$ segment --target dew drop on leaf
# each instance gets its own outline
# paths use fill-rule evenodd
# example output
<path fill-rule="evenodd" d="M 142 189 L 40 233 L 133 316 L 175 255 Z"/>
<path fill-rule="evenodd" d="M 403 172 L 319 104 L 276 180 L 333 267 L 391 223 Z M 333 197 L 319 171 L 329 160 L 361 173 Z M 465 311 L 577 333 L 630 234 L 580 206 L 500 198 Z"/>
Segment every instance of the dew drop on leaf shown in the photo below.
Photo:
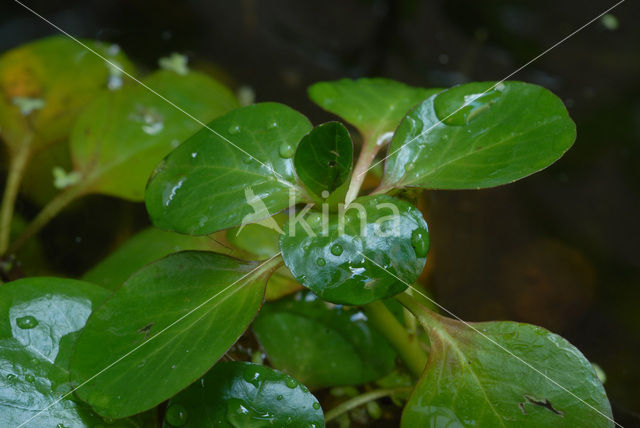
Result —
<path fill-rule="evenodd" d="M 313 408 L 317 410 L 321 408 L 319 407 L 321 407 L 319 402 L 314 402 L 312 406 L 313 406 Z"/>
<path fill-rule="evenodd" d="M 330 250 L 333 255 L 336 256 L 340 256 L 343 252 L 343 247 L 339 244 L 334 244 L 331 248 Z"/>
<path fill-rule="evenodd" d="M 286 386 L 292 389 L 296 388 L 298 386 L 298 382 L 295 379 L 291 378 L 287 378 L 285 382 Z"/>
<path fill-rule="evenodd" d="M 235 124 L 233 125 L 231 125 L 228 130 L 228 133 L 234 135 L 234 134 L 238 134 L 240 132 L 240 128 L 239 125 Z"/>
<path fill-rule="evenodd" d="M 16 323 L 19 328 L 24 329 L 31 329 L 37 326 L 38 322 L 36 318 L 30 315 L 26 315 L 28 316 L 21 317 L 16 319 Z"/>
<path fill-rule="evenodd" d="M 411 243 L 416 253 L 416 257 L 426 257 L 429 249 L 430 243 L 428 232 L 422 228 L 418 228 L 412 232 Z"/>
<path fill-rule="evenodd" d="M 25 380 L 30 383 L 33 383 L 35 381 L 35 377 L 33 375 L 29 374 L 28 373 L 25 377 Z"/>
<path fill-rule="evenodd" d="M 496 87 L 480 93 L 460 94 L 454 91 L 446 91 L 437 96 L 434 102 L 435 112 L 439 120 L 448 125 L 457 126 L 464 126 L 488 110 L 492 104 L 496 102 L 501 95 L 501 89 L 497 84 Z"/>
<path fill-rule="evenodd" d="M 319 266 L 325 266 L 326 264 L 326 260 L 323 258 L 319 258 L 316 260 L 316 264 Z"/>
<path fill-rule="evenodd" d="M 250 383 L 257 388 L 260 386 L 260 373 L 257 371 L 252 367 L 246 367 L 244 374 L 244 380 Z"/>
<path fill-rule="evenodd" d="M 279 155 L 283 158 L 288 159 L 292 157 L 294 155 L 295 151 L 295 147 L 291 144 L 289 142 L 285 142 L 280 145 L 279 150 Z"/>
<path fill-rule="evenodd" d="M 175 427 L 179 427 L 185 425 L 188 419 L 188 414 L 186 409 L 183 405 L 179 404 L 172 404 L 167 410 L 165 416 L 166 422 Z"/>

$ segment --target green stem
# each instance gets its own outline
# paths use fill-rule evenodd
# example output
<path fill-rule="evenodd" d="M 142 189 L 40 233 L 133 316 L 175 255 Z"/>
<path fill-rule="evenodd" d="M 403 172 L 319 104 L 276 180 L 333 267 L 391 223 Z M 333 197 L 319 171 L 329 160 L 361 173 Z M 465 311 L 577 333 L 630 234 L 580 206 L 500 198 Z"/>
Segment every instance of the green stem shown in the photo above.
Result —
<path fill-rule="evenodd" d="M 435 326 L 439 326 L 444 321 L 449 320 L 437 314 L 430 309 L 431 303 L 424 295 L 411 289 L 404 290 L 406 291 L 395 296 L 395 299 L 413 314 L 425 330 L 429 331 Z"/>
<path fill-rule="evenodd" d="M 18 194 L 21 181 L 31 153 L 31 148 L 30 139 L 26 139 L 19 147 L 16 151 L 12 153 L 10 163 L 5 189 L 0 210 L 0 257 L 5 254 L 9 245 L 11 226 L 15 202 Z"/>
<path fill-rule="evenodd" d="M 365 140 L 352 174 L 352 178 L 345 199 L 345 205 L 349 205 L 357 197 L 368 170 L 380 149 L 385 144 L 372 144 L 367 140 Z"/>
<path fill-rule="evenodd" d="M 409 334 L 405 327 L 401 324 L 381 301 L 377 301 L 364 306 L 363 309 L 367 317 L 374 327 L 378 331 L 384 336 L 398 352 L 400 357 L 407 367 L 416 377 L 420 377 L 427 362 L 427 355 L 421 346 L 417 337 Z"/>
<path fill-rule="evenodd" d="M 328 422 L 351 410 L 369 402 L 384 397 L 399 393 L 412 391 L 410 387 L 397 387 L 395 388 L 388 388 L 375 390 L 362 394 L 342 403 L 330 410 L 325 415 L 325 422 Z"/>
<path fill-rule="evenodd" d="M 69 204 L 82 196 L 86 193 L 86 187 L 82 185 L 73 186 L 58 194 L 43 208 L 11 246 L 10 252 L 14 253 L 20 249 L 24 244 L 41 230 L 45 225 L 65 208 Z"/>

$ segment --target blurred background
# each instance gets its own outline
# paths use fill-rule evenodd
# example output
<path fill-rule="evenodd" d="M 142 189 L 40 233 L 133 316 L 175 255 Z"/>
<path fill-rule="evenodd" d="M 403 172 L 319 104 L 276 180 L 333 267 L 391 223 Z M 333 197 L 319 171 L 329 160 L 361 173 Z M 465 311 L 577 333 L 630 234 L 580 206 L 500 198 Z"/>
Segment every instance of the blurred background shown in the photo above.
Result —
<path fill-rule="evenodd" d="M 578 140 L 565 157 L 548 169 L 512 185 L 481 191 L 428 192 L 425 212 L 430 226 L 432 242 L 428 285 L 438 302 L 467 321 L 508 319 L 539 324 L 566 337 L 607 373 L 606 387 L 618 422 L 629 428 L 640 424 L 640 208 L 640 4 L 629 0 L 510 78 L 546 86 L 562 98 L 577 124 Z M 321 2 L 285 0 L 191 1 L 90 0 L 53 2 L 25 0 L 26 4 L 73 35 L 117 43 L 144 70 L 156 69 L 158 58 L 176 52 L 188 55 L 192 67 L 208 71 L 235 89 L 254 93 L 256 101 L 276 101 L 288 104 L 309 116 L 317 124 L 334 118 L 309 102 L 305 89 L 313 82 L 347 77 L 382 76 L 425 87 L 443 87 L 474 80 L 500 80 L 613 5 L 615 1 L 511 1 L 325 0 Z M 72 206 L 42 232 L 42 250 L 53 272 L 68 276 L 80 275 L 132 233 L 149 223 L 143 205 L 94 195 Z M 0 7 L 0 52 L 57 31 L 13 1 L 7 0 Z M 21 199 L 17 206 L 18 213 L 30 218 L 37 212 L 38 204 Z"/>

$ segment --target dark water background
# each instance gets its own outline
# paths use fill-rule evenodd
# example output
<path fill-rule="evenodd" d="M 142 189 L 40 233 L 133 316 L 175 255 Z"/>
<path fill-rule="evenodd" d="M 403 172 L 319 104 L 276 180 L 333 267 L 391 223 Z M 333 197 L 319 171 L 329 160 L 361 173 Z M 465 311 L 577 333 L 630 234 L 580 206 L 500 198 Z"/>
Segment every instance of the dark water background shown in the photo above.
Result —
<path fill-rule="evenodd" d="M 431 192 L 427 215 L 432 235 L 432 275 L 429 286 L 440 303 L 466 320 L 512 319 L 542 325 L 568 338 L 604 370 L 608 378 L 606 386 L 616 417 L 626 428 L 640 425 L 640 164 L 640 8 L 637 1 L 628 0 L 612 12 L 619 19 L 619 29 L 609 30 L 599 20 L 512 78 L 547 86 L 564 100 L 578 127 L 578 139 L 568 154 L 551 168 L 513 185 L 482 191 Z M 175 51 L 188 54 L 192 65 L 211 71 L 231 86 L 248 85 L 254 89 L 257 101 L 280 101 L 306 113 L 317 124 L 333 118 L 306 99 L 306 87 L 315 81 L 358 76 L 383 76 L 422 86 L 447 86 L 471 80 L 497 80 L 501 79 L 615 3 L 607 1 L 473 1 L 355 0 L 123 1 L 24 1 L 73 35 L 118 43 L 142 69 L 155 69 L 157 59 Z M 72 206 L 41 234 L 51 266 L 62 274 L 78 276 L 131 233 L 148 223 L 143 206 L 96 195 Z M 11 0 L 3 0 L 0 10 L 0 51 L 57 32 Z M 22 200 L 16 208 L 25 216 L 33 215 L 37 208 Z"/>

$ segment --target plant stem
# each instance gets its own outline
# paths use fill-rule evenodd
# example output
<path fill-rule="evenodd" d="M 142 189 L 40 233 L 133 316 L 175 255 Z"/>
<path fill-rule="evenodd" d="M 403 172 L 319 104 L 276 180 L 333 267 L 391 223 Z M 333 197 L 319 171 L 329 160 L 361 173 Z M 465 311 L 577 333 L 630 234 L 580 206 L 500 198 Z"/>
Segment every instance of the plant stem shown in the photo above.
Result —
<path fill-rule="evenodd" d="M 413 314 L 424 329 L 428 332 L 435 326 L 437 326 L 447 319 L 437 314 L 430 309 L 431 303 L 420 293 L 415 292 L 410 289 L 408 289 L 401 293 L 395 296 L 395 299 Z"/>
<path fill-rule="evenodd" d="M 369 402 L 377 399 L 399 393 L 412 391 L 410 387 L 397 387 L 395 388 L 388 388 L 375 390 L 364 393 L 342 403 L 330 410 L 325 415 L 325 422 L 328 422 L 351 410 Z"/>
<path fill-rule="evenodd" d="M 350 204 L 357 197 L 368 170 L 370 166 L 383 144 L 372 144 L 367 140 L 365 140 L 360 153 L 352 174 L 352 178 L 345 199 L 345 206 Z"/>
<path fill-rule="evenodd" d="M 14 253 L 20 249 L 27 241 L 35 235 L 53 218 L 69 204 L 82 196 L 86 193 L 86 187 L 82 185 L 76 185 L 69 188 L 55 196 L 37 215 L 23 232 L 15 241 L 10 248 L 10 252 Z"/>
<path fill-rule="evenodd" d="M 23 175 L 31 153 L 31 141 L 29 137 L 21 144 L 17 150 L 11 154 L 10 164 L 4 193 L 0 210 L 0 257 L 5 254 L 9 245 L 11 226 L 15 203 Z"/>
<path fill-rule="evenodd" d="M 408 368 L 416 377 L 420 377 L 427 362 L 427 355 L 421 346 L 416 336 L 410 335 L 404 326 L 396 319 L 382 301 L 376 301 L 364 306 L 363 309 L 374 327 L 378 331 L 384 336 L 398 352 L 400 357 Z"/>

